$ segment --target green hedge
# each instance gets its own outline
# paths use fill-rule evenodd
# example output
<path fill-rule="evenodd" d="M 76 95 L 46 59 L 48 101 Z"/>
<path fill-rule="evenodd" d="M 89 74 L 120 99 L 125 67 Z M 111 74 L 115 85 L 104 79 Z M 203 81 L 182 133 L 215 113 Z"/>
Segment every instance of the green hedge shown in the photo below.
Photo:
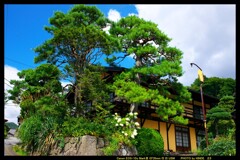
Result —
<path fill-rule="evenodd" d="M 156 130 L 149 128 L 140 128 L 142 129 L 138 130 L 138 134 L 136 137 L 137 144 L 136 146 L 138 153 L 139 156 L 163 156 L 164 148 L 164 144 L 163 139 L 160 133 L 159 134 Z"/>

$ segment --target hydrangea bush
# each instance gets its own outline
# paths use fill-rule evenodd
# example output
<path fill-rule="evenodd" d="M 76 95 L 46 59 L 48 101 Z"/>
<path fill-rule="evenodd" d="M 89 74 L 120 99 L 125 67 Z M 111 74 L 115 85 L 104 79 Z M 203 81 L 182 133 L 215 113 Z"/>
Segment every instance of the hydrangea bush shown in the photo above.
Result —
<path fill-rule="evenodd" d="M 115 127 L 114 126 L 115 130 L 114 133 L 109 138 L 110 142 L 108 146 L 103 150 L 106 156 L 107 155 L 112 155 L 114 151 L 118 150 L 120 146 L 120 144 L 124 144 L 131 147 L 131 146 L 136 144 L 136 142 L 135 137 L 136 137 L 138 133 L 138 129 L 140 129 L 140 126 L 138 122 L 136 122 L 137 117 L 138 113 L 137 112 L 133 113 L 131 112 L 124 117 L 122 117 L 116 113 L 114 114 L 114 118 L 112 123 Z"/>
<path fill-rule="evenodd" d="M 121 133 L 127 138 L 131 138 L 134 139 L 137 134 L 137 129 L 141 128 L 140 127 L 139 123 L 137 122 L 136 121 L 138 113 L 137 112 L 133 113 L 131 112 L 127 114 L 126 117 L 122 118 L 116 113 L 115 112 L 114 118 L 116 121 L 114 122 L 116 127 L 117 127 L 117 130 Z"/>

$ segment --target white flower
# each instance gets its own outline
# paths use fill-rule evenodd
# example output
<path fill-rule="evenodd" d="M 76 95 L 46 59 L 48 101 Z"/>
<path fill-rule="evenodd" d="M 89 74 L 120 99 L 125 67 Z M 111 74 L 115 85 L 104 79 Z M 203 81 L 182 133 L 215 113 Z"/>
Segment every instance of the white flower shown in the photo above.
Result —
<path fill-rule="evenodd" d="M 137 130 L 135 128 L 132 134 L 132 135 L 136 136 L 137 134 Z"/>
<path fill-rule="evenodd" d="M 126 118 L 126 121 L 130 121 L 130 119 L 128 118 Z"/>
<path fill-rule="evenodd" d="M 122 131 L 123 134 L 126 132 Z"/>
<path fill-rule="evenodd" d="M 129 122 L 126 122 L 127 127 L 129 124 Z"/>
<path fill-rule="evenodd" d="M 123 126 L 122 122 L 121 124 L 120 122 L 120 126 Z"/>
<path fill-rule="evenodd" d="M 119 118 L 118 117 L 117 122 L 120 122 L 121 120 L 121 118 Z"/>
<path fill-rule="evenodd" d="M 135 137 L 132 133 L 131 137 L 134 139 Z"/>
<path fill-rule="evenodd" d="M 118 124 L 114 125 L 117 126 L 118 126 Z"/>
<path fill-rule="evenodd" d="M 126 133 L 123 134 L 126 136 L 128 136 L 128 134 Z"/>
<path fill-rule="evenodd" d="M 119 114 L 115 113 L 116 116 Z"/>
<path fill-rule="evenodd" d="M 135 111 L 134 115 L 138 115 L 137 111 L 136 113 Z"/>
<path fill-rule="evenodd" d="M 134 123 L 136 124 L 134 125 L 139 126 L 139 123 L 137 122 Z"/>
<path fill-rule="evenodd" d="M 133 116 L 133 113 L 131 112 L 128 114 L 131 116 Z"/>
<path fill-rule="evenodd" d="M 119 118 L 117 117 L 113 118 L 117 120 Z"/>

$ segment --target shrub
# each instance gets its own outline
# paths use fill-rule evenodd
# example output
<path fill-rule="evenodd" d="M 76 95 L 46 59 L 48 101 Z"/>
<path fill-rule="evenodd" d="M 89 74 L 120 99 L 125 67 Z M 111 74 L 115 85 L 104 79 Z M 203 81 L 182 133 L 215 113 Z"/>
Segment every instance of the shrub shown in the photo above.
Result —
<path fill-rule="evenodd" d="M 206 149 L 206 138 L 205 137 L 201 139 L 200 144 L 200 148 L 202 151 L 205 147 Z M 209 145 L 211 145 L 213 142 L 213 137 L 212 139 L 209 135 L 208 140 Z"/>
<path fill-rule="evenodd" d="M 22 146 L 16 145 L 15 146 L 14 144 L 13 149 L 16 153 L 18 156 L 26 156 L 29 154 L 23 150 L 24 149 L 20 147 Z"/>
<path fill-rule="evenodd" d="M 107 127 L 110 132 L 106 134 L 107 139 L 109 140 L 109 144 L 103 151 L 105 155 L 113 155 L 114 152 L 119 149 L 121 143 L 122 144 L 131 147 L 136 144 L 136 142 L 135 138 L 138 133 L 137 129 L 139 129 L 139 123 L 135 121 L 137 118 L 137 112 L 133 113 L 129 113 L 124 117 L 119 116 L 116 112 L 113 118 L 109 118 L 109 119 L 105 121 L 108 122 L 108 127 Z"/>
<path fill-rule="evenodd" d="M 136 146 L 138 153 L 139 156 L 163 156 L 164 148 L 164 144 L 162 136 L 156 130 L 149 128 L 142 128 L 138 131 L 138 135 L 136 137 L 137 144 Z"/>
<path fill-rule="evenodd" d="M 77 137 L 85 135 L 88 135 L 97 136 L 102 134 L 98 132 L 101 128 L 102 127 L 95 122 L 82 117 L 74 118 L 76 117 L 70 117 L 63 123 L 62 128 L 62 133 L 64 137 L 69 136 Z"/>
<path fill-rule="evenodd" d="M 25 120 L 24 121 L 21 125 L 19 129 L 18 135 L 19 137 L 22 141 L 23 145 L 25 145 L 27 150 L 31 150 L 33 151 L 38 145 L 38 141 L 36 141 L 40 138 L 39 135 L 42 131 L 42 126 L 43 124 L 39 116 L 33 116 Z"/>
<path fill-rule="evenodd" d="M 24 121 L 19 128 L 18 132 L 18 136 L 22 141 L 23 145 L 26 147 L 27 151 L 35 151 L 44 145 L 44 142 L 47 136 L 56 129 L 57 125 L 56 122 L 56 118 L 52 117 L 45 117 L 44 120 L 41 116 L 35 115 L 25 120 Z"/>
<path fill-rule="evenodd" d="M 121 117 L 116 113 L 115 114 L 114 120 L 113 122 L 115 125 L 116 130 L 123 135 L 124 135 L 124 136 L 127 140 L 130 139 L 134 139 L 135 137 L 138 133 L 137 134 L 137 129 L 141 128 L 139 127 L 139 123 L 134 121 L 137 119 L 137 115 L 138 113 L 136 112 L 134 113 L 130 113 L 128 114 L 124 117 L 123 118 Z"/>
<path fill-rule="evenodd" d="M 108 137 L 109 143 L 109 145 L 103 149 L 104 154 L 108 156 L 114 155 L 113 154 L 114 152 L 119 149 L 119 143 L 124 140 L 124 136 L 118 132 L 114 134 L 110 137 Z"/>
<path fill-rule="evenodd" d="M 99 121 L 96 119 L 91 120 L 83 117 L 77 117 L 79 118 L 72 117 L 68 117 L 62 126 L 62 130 L 63 136 L 70 136 L 77 137 L 85 135 L 89 135 L 101 137 L 106 137 L 110 136 L 115 133 L 118 132 L 124 135 L 128 135 L 126 137 L 127 139 L 132 138 L 134 138 L 137 134 L 136 128 L 140 125 L 136 122 L 135 121 L 137 113 L 132 115 L 128 113 L 126 117 L 122 118 L 119 115 L 115 114 L 115 116 L 112 116 L 106 117 L 103 121 Z"/>
<path fill-rule="evenodd" d="M 198 153 L 199 156 L 232 156 L 236 155 L 236 142 L 233 140 L 226 137 L 218 137 L 213 140 L 212 144 L 209 145 L 208 148 L 203 149 L 203 150 Z"/>

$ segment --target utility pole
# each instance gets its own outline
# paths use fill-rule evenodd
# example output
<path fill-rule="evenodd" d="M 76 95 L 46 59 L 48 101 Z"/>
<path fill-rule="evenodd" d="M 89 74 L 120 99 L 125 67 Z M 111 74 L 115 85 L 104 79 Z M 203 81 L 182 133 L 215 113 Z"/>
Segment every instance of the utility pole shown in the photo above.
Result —
<path fill-rule="evenodd" d="M 205 111 L 204 102 L 203 94 L 202 85 L 204 81 L 203 73 L 201 68 L 196 64 L 195 63 L 191 63 L 190 62 L 191 68 L 193 64 L 194 65 L 199 68 L 198 73 L 199 80 L 201 81 L 200 88 L 201 97 L 202 105 L 203 118 L 205 131 L 206 145 L 208 148 L 208 136 L 206 124 L 206 115 Z"/>

